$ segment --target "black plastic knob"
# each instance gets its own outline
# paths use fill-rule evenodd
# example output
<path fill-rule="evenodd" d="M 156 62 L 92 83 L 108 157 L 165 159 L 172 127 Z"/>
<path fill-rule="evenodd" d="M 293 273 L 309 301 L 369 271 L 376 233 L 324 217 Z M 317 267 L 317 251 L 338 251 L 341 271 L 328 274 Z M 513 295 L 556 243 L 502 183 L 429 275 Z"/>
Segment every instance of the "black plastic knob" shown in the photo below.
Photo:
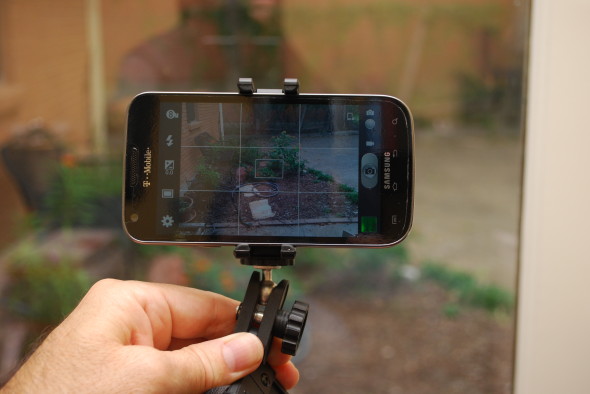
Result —
<path fill-rule="evenodd" d="M 277 324 L 281 329 L 282 332 L 278 336 L 283 339 L 281 351 L 286 354 L 295 355 L 297 351 L 305 326 L 309 310 L 309 304 L 299 301 L 295 301 L 289 313 L 284 313 L 278 318 L 282 321 Z"/>

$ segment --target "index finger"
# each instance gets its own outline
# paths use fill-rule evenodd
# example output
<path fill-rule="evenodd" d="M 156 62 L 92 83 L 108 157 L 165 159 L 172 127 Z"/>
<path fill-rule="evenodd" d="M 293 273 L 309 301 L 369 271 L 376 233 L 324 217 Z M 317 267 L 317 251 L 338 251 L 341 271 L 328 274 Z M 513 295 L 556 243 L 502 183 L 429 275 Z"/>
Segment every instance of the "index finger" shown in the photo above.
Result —
<path fill-rule="evenodd" d="M 103 280 L 94 285 L 80 304 L 68 319 L 81 324 L 88 321 L 92 322 L 92 331 L 106 335 L 115 336 L 122 344 L 137 344 L 154 346 L 160 349 L 168 348 L 171 338 L 203 338 L 210 339 L 220 337 L 231 333 L 235 324 L 235 315 L 238 302 L 229 298 L 214 293 L 181 286 L 130 281 Z"/>
<path fill-rule="evenodd" d="M 195 338 L 212 339 L 227 335 L 233 332 L 236 321 L 236 313 L 239 302 L 224 296 L 212 292 L 181 286 L 165 284 L 150 284 L 159 289 L 161 295 L 165 301 L 169 310 L 172 329 L 171 336 L 179 339 Z M 151 312 L 148 304 L 144 304 L 144 310 Z M 153 301 L 148 297 L 146 301 Z"/>

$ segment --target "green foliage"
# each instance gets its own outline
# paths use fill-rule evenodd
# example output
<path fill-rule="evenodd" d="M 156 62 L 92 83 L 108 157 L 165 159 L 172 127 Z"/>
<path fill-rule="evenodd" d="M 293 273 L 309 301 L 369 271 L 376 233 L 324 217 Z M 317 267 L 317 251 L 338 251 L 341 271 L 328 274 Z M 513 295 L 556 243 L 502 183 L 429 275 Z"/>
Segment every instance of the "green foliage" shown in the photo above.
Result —
<path fill-rule="evenodd" d="M 198 179 L 200 184 L 204 187 L 209 187 L 212 189 L 217 188 L 222 178 L 220 173 L 213 169 L 211 165 L 201 163 L 197 165 L 196 172 L 196 176 Z"/>
<path fill-rule="evenodd" d="M 42 256 L 35 246 L 33 242 L 24 242 L 10 255 L 8 269 L 12 280 L 7 293 L 8 304 L 11 311 L 16 314 L 27 318 L 33 321 L 49 325 L 57 324 L 74 309 L 77 304 L 93 283 L 90 278 L 83 269 L 65 259 L 53 262 Z"/>
<path fill-rule="evenodd" d="M 266 166 L 262 168 L 258 167 L 256 177 L 272 178 L 281 178 L 283 175 L 283 169 L 282 162 L 278 160 L 266 160 Z"/>
<path fill-rule="evenodd" d="M 408 263 L 408 251 L 402 244 L 391 248 L 376 249 L 354 248 L 303 248 L 298 251 L 296 275 L 303 275 L 308 291 L 329 291 L 334 288 L 346 288 L 350 291 L 362 294 L 372 294 L 391 290 L 401 277 L 400 270 L 402 266 Z"/>
<path fill-rule="evenodd" d="M 436 263 L 428 262 L 423 264 L 422 269 L 423 277 L 437 282 L 447 289 L 454 292 L 460 302 L 472 306 L 481 308 L 491 312 L 501 311 L 510 312 L 514 303 L 512 294 L 497 286 L 493 285 L 482 285 L 471 275 L 465 272 L 458 271 Z"/>
<path fill-rule="evenodd" d="M 220 164 L 219 158 L 224 158 L 224 163 L 231 163 L 237 160 L 237 151 L 234 149 L 229 149 L 225 147 L 226 141 L 216 141 L 208 143 L 207 149 L 205 150 L 201 159 L 205 165 L 210 167 L 218 165 Z"/>
<path fill-rule="evenodd" d="M 7 269 L 10 279 L 6 292 L 7 305 L 11 311 L 32 321 L 50 325 L 59 323 L 76 305 L 92 284 L 92 280 L 83 267 L 76 264 L 75 259 L 62 250 L 53 259 L 51 254 L 43 252 L 39 247 L 42 242 L 35 237 L 18 243 L 14 250 L 7 252 Z M 39 229 L 56 228 L 67 228 L 77 226 L 120 226 L 122 175 L 120 161 L 95 161 L 93 162 L 66 162 L 58 168 L 57 176 L 45 198 L 44 209 L 29 215 L 23 221 L 23 233 L 39 233 Z"/>
<path fill-rule="evenodd" d="M 295 137 L 288 134 L 287 131 L 283 130 L 280 134 L 271 138 L 273 145 L 277 147 L 282 148 L 291 146 L 295 143 L 296 139 Z"/>
<path fill-rule="evenodd" d="M 305 166 L 304 162 L 299 160 L 299 148 L 293 146 L 296 139 L 292 136 L 288 135 L 286 131 L 282 131 L 279 135 L 271 138 L 272 142 L 275 147 L 269 153 L 270 158 L 283 160 L 285 175 L 297 175 Z"/>
<path fill-rule="evenodd" d="M 488 86 L 479 79 L 468 75 L 459 75 L 457 78 L 459 89 L 460 108 L 459 119 L 468 124 L 473 124 L 485 127 L 492 126 L 495 114 L 492 112 L 494 106 L 495 98 L 495 93 L 493 87 Z"/>
<path fill-rule="evenodd" d="M 466 74 L 460 74 L 456 77 L 460 106 L 458 115 L 460 120 L 466 124 L 489 128 L 506 125 L 513 126 L 517 125 L 520 119 L 521 106 L 519 101 L 522 94 L 522 87 L 521 78 L 517 75 L 511 75 L 517 72 L 513 70 L 496 70 L 496 78 L 491 82 L 485 82 L 480 78 Z"/>
<path fill-rule="evenodd" d="M 183 213 L 188 209 L 190 208 L 192 204 L 192 200 L 187 197 L 180 197 L 178 201 L 178 212 Z"/>
<path fill-rule="evenodd" d="M 260 150 L 257 148 L 242 148 L 240 151 L 240 157 L 241 165 L 245 166 L 245 165 L 254 167 L 253 166 L 255 165 L 255 161 L 260 158 Z"/>
<path fill-rule="evenodd" d="M 112 162 L 99 163 L 65 166 L 59 168 L 57 180 L 46 197 L 47 210 L 41 213 L 40 221 L 45 222 L 49 225 L 57 225 L 63 227 L 70 227 L 78 225 L 87 226 L 104 223 L 106 219 L 119 220 L 119 215 L 113 212 L 113 204 L 120 210 L 120 197 L 122 185 L 122 173 L 120 165 Z"/>
<path fill-rule="evenodd" d="M 338 188 L 340 192 L 346 193 L 346 198 L 353 204 L 358 204 L 359 200 L 358 192 L 356 189 L 345 184 L 340 184 Z"/>
<path fill-rule="evenodd" d="M 433 121 L 430 117 L 419 115 L 413 117 L 415 130 L 432 129 L 434 124 Z"/>
<path fill-rule="evenodd" d="M 453 318 L 457 317 L 460 313 L 460 306 L 455 303 L 447 303 L 443 308 L 443 312 L 445 316 L 449 318 Z"/>
<path fill-rule="evenodd" d="M 353 204 L 358 204 L 358 191 L 354 188 L 345 184 L 338 184 L 338 191 L 343 192 L 341 193 L 346 193 L 345 197 Z M 325 182 L 335 182 L 333 176 L 325 173 L 319 170 L 312 168 L 308 167 L 304 170 L 308 173 L 312 175 L 316 178 L 316 182 L 324 181 Z"/>
<path fill-rule="evenodd" d="M 317 182 L 323 181 L 324 182 L 334 182 L 334 179 L 332 175 L 326 174 L 319 170 L 312 168 L 307 167 L 309 168 L 306 168 L 306 172 L 314 176 L 315 176 Z"/>

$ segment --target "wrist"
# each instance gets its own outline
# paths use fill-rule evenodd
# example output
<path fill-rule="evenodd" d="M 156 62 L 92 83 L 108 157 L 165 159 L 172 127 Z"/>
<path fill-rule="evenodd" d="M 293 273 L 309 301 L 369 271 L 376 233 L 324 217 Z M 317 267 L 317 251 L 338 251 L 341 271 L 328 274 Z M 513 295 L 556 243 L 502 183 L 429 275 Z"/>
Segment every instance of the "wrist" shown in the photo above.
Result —
<path fill-rule="evenodd" d="M 60 373 L 60 371 L 66 371 L 70 372 L 65 364 L 66 357 L 64 355 L 67 351 L 64 346 L 55 342 L 54 335 L 50 334 L 30 356 L 20 368 L 0 391 L 1 394 L 14 393 L 65 392 L 67 382 L 63 379 L 74 379 L 75 373 L 68 374 Z M 60 351 L 55 352 L 56 349 Z"/>

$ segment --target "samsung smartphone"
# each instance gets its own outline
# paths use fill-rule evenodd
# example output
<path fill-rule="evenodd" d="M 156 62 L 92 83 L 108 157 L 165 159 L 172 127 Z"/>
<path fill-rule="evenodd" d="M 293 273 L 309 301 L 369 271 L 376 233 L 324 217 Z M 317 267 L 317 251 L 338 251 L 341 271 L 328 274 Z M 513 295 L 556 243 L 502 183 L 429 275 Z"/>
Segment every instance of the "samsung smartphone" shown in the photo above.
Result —
<path fill-rule="evenodd" d="M 413 123 L 409 108 L 398 99 L 387 96 L 373 96 L 255 94 L 251 95 L 199 93 L 144 93 L 135 97 L 129 107 L 126 146 L 123 222 L 126 230 L 135 241 L 143 243 L 230 245 L 241 243 L 340 246 L 389 246 L 400 242 L 411 228 L 413 203 Z"/>

